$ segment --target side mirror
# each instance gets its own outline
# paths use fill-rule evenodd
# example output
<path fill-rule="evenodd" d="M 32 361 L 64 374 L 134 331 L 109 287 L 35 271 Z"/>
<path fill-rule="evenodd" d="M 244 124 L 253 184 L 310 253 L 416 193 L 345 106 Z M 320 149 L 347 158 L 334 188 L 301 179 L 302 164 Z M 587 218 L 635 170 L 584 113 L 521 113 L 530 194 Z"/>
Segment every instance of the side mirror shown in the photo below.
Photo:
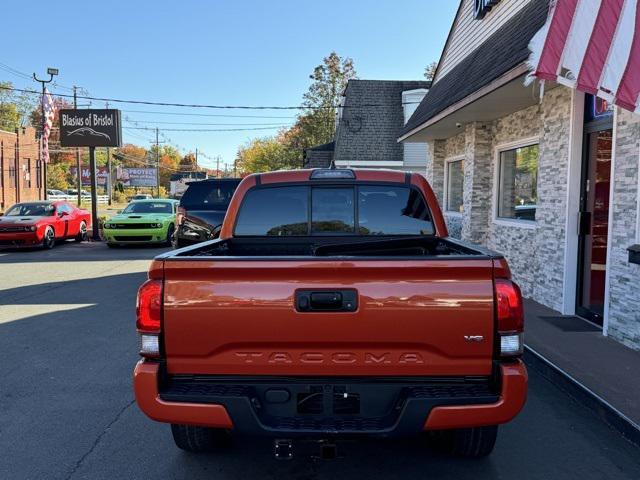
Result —
<path fill-rule="evenodd" d="M 62 211 L 58 213 L 58 216 L 61 218 L 69 215 L 70 214 L 66 211 Z"/>

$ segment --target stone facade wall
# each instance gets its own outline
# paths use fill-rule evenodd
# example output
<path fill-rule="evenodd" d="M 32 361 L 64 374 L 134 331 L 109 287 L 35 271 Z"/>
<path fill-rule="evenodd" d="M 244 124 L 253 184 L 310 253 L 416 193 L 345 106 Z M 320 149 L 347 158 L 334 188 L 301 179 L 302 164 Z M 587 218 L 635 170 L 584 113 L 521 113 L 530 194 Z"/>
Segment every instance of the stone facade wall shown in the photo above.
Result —
<path fill-rule="evenodd" d="M 564 267 L 567 176 L 570 117 L 571 113 L 571 91 L 563 86 L 547 91 L 541 104 L 511 114 L 493 122 L 492 139 L 493 143 L 491 169 L 493 176 L 497 166 L 496 148 L 503 144 L 538 136 L 540 153 L 538 170 L 536 223 L 532 225 L 515 222 L 511 224 L 493 221 L 493 213 L 497 208 L 492 197 L 487 246 L 505 255 L 510 265 L 514 278 L 520 285 L 524 295 L 557 310 L 562 310 Z"/>
<path fill-rule="evenodd" d="M 610 300 L 608 314 L 608 335 L 633 348 L 640 350 L 640 294 L 638 290 L 640 283 L 640 265 L 629 264 L 627 248 L 640 241 L 637 237 L 638 225 L 638 182 L 640 154 L 640 117 L 619 108 L 616 120 L 616 132 L 613 171 L 613 194 L 611 235 L 608 246 L 610 250 L 608 267 L 610 278 L 609 288 Z"/>
<path fill-rule="evenodd" d="M 488 123 L 473 122 L 465 126 L 465 130 L 448 139 L 430 142 L 427 176 L 441 202 L 444 198 L 444 159 L 464 155 L 464 196 L 463 215 L 444 214 L 451 235 L 471 242 L 485 245 L 505 255 L 510 264 L 514 278 L 520 285 L 525 295 L 559 311 L 562 305 L 565 234 L 567 173 L 571 95 L 570 89 L 560 87 L 547 91 L 541 104 L 533 106 Z M 532 138 L 539 138 L 540 152 L 538 179 L 538 205 L 535 224 L 493 220 L 496 207 L 494 198 L 497 148 L 502 145 Z"/>
<path fill-rule="evenodd" d="M 461 215 L 451 214 L 445 213 L 444 215 L 449 235 L 450 236 L 458 239 L 462 239 L 462 232 L 463 218 Z"/>
<path fill-rule="evenodd" d="M 450 235 L 484 245 L 505 255 L 510 265 L 515 280 L 521 287 L 524 295 L 556 310 L 562 310 L 563 302 L 566 237 L 567 193 L 570 136 L 571 92 L 568 88 L 558 87 L 547 91 L 541 103 L 486 124 L 473 123 L 466 126 L 464 131 L 447 139 L 430 142 L 427 175 L 441 203 L 444 196 L 444 159 L 465 154 L 465 168 L 463 216 L 444 213 Z M 638 209 L 640 156 L 640 116 L 618 109 L 616 120 L 616 134 L 612 177 L 611 232 L 607 270 L 609 274 L 608 335 L 633 348 L 640 350 L 640 265 L 629 264 L 627 247 L 640 242 L 640 230 Z M 540 153 L 538 173 L 536 220 L 534 224 L 494 220 L 497 159 L 498 146 L 534 137 L 538 137 Z"/>
<path fill-rule="evenodd" d="M 460 215 L 452 215 L 445 212 L 444 197 L 444 172 L 445 160 L 452 157 L 464 155 L 465 151 L 465 132 L 463 131 L 453 137 L 443 140 L 436 140 L 428 142 L 427 147 L 427 158 L 426 177 L 430 184 L 436 196 L 443 211 L 446 224 L 449 231 L 449 235 L 456 238 L 461 238 L 462 220 Z"/>
<path fill-rule="evenodd" d="M 474 122 L 467 125 L 465 131 L 463 204 L 462 238 L 471 242 L 479 244 L 486 244 L 489 224 L 492 193 L 492 131 L 490 124 Z"/>

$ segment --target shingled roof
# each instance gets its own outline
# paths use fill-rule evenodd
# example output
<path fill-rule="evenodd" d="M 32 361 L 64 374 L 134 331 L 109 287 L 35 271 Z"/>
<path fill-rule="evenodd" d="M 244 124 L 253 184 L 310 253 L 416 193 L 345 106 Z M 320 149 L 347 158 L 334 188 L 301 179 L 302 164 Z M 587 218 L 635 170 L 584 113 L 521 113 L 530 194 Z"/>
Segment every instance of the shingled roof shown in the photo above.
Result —
<path fill-rule="evenodd" d="M 428 93 L 404 127 L 400 135 L 405 135 L 426 122 L 450 106 L 460 101 L 527 60 L 529 54 L 528 45 L 532 37 L 546 22 L 549 6 L 549 0 L 532 0 L 526 6 L 458 64 L 441 79 L 434 83 Z"/>
<path fill-rule="evenodd" d="M 344 107 L 336 133 L 334 157 L 334 161 L 401 161 L 403 157 L 403 147 L 396 142 L 404 124 L 404 115 L 402 101 L 402 91 L 429 88 L 430 82 L 426 81 L 368 80 L 350 80 L 345 90 Z"/>

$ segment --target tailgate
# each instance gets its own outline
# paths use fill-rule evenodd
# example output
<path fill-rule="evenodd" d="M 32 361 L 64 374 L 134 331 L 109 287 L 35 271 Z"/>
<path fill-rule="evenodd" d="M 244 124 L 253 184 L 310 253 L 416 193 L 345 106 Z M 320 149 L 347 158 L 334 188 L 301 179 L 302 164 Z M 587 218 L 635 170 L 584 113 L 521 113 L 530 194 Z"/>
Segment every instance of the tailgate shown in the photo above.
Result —
<path fill-rule="evenodd" d="M 369 376 L 394 375 L 487 375 L 491 373 L 494 335 L 492 264 L 491 259 L 410 260 L 409 261 L 331 260 L 287 261 L 211 260 L 165 261 L 164 308 L 163 327 L 168 373 L 199 374 Z M 299 310 L 307 305 L 296 305 L 296 297 L 313 291 L 345 294 L 345 304 L 350 291 L 354 293 L 356 304 L 339 311 Z"/>

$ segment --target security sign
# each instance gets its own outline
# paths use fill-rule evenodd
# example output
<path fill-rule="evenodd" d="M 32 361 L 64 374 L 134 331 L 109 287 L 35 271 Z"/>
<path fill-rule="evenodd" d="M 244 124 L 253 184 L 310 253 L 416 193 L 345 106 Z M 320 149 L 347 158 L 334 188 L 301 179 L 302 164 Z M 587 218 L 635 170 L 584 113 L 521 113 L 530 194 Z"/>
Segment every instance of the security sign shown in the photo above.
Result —
<path fill-rule="evenodd" d="M 121 130 L 120 111 L 115 109 L 64 109 L 59 111 L 60 141 L 62 147 L 114 147 L 121 146 Z"/>

